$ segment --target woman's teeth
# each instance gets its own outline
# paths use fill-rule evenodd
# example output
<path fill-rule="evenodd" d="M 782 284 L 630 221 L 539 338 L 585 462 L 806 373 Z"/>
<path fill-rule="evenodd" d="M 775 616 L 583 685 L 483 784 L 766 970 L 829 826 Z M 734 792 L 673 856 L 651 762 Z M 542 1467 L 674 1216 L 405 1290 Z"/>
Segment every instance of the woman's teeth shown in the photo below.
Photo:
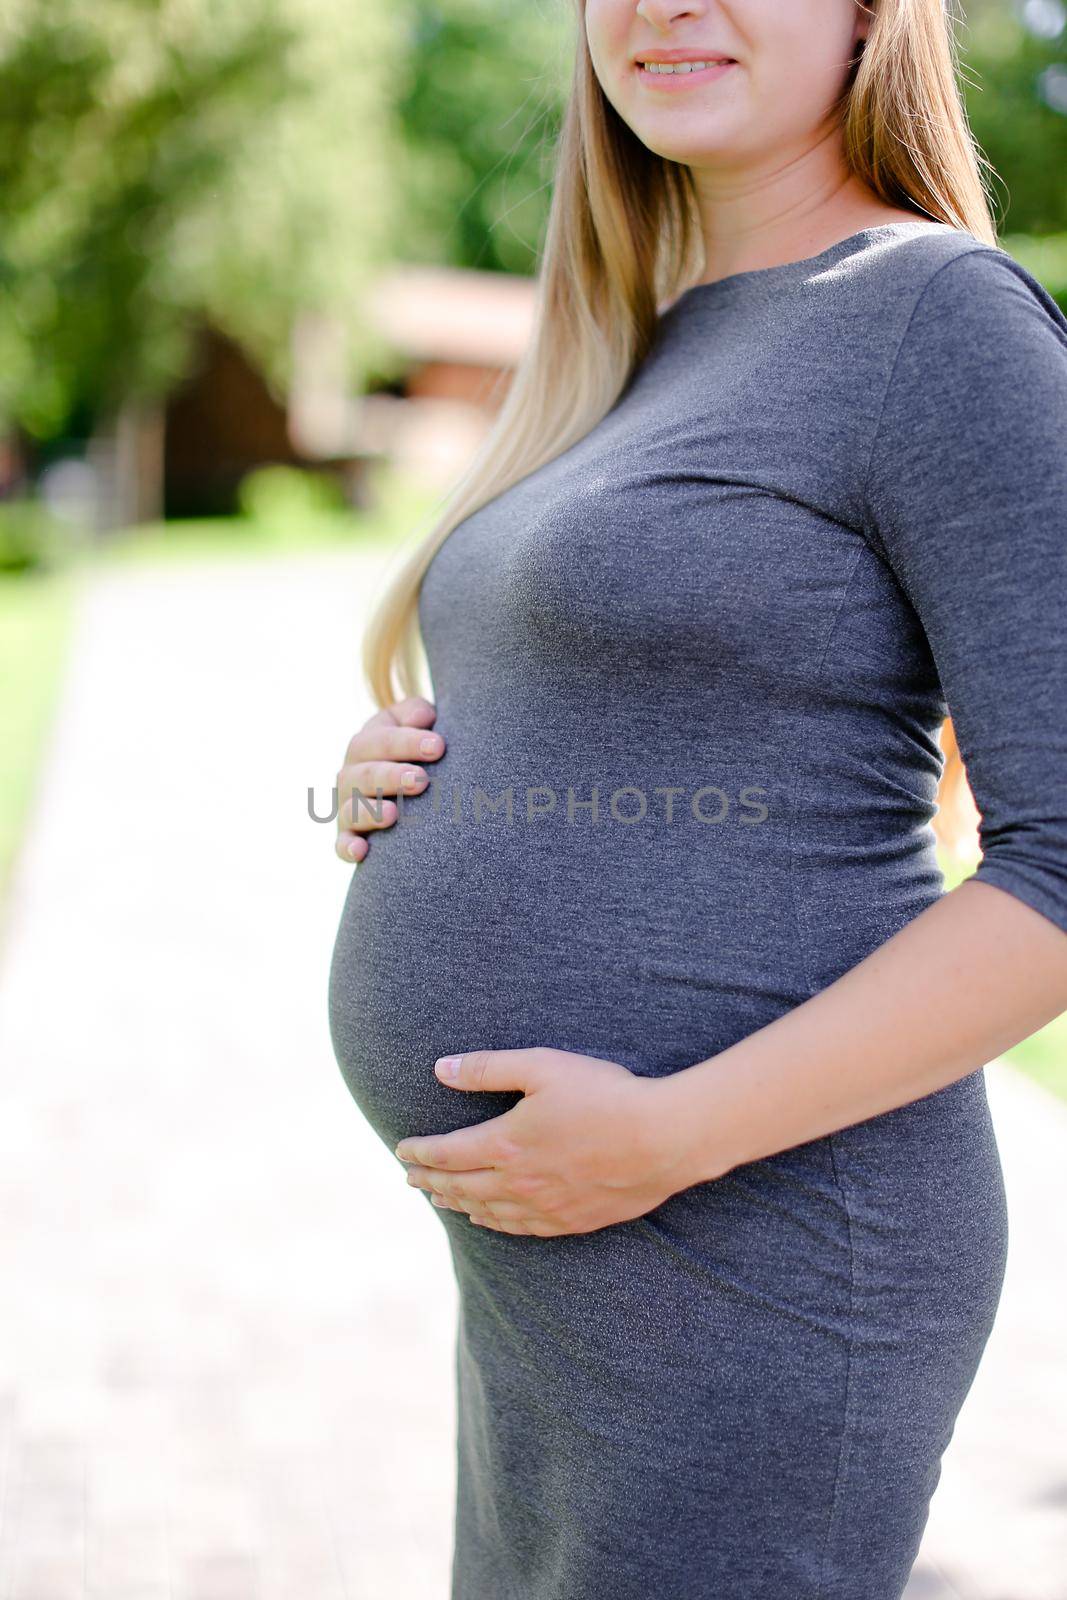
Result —
<path fill-rule="evenodd" d="M 683 73 L 700 70 L 713 66 L 730 64 L 724 61 L 713 60 L 709 61 L 701 61 L 669 63 L 647 62 L 642 64 L 642 70 L 654 73 Z"/>

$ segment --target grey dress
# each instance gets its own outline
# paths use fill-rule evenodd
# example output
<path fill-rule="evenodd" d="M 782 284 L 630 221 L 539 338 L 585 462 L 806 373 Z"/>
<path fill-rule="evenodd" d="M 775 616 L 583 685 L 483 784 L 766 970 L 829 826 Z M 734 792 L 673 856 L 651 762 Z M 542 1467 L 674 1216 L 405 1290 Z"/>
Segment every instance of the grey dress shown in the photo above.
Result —
<path fill-rule="evenodd" d="M 584 439 L 461 523 L 435 555 L 420 592 L 420 616 L 447 753 L 353 874 L 330 968 L 328 1013 L 338 1064 L 359 1109 L 390 1147 L 402 1136 L 446 1131 L 508 1110 L 519 1092 L 462 1094 L 436 1081 L 433 1060 L 448 1051 L 545 1045 L 610 1059 L 641 1075 L 668 1075 L 724 1050 L 829 985 L 944 894 L 931 824 L 942 757 L 935 732 L 949 709 L 984 823 L 979 879 L 1067 930 L 1067 320 L 1047 292 L 1009 255 L 953 228 L 916 221 L 870 226 L 811 258 L 692 287 L 662 313 L 655 344 L 610 412 Z M 1006 1201 L 981 1066 L 941 1091 L 683 1190 L 640 1218 L 585 1234 L 519 1237 L 437 1210 L 457 1272 L 458 1474 L 452 1600 L 895 1600 L 906 1584 L 950 1436 L 993 1324 L 1007 1253 Z"/>

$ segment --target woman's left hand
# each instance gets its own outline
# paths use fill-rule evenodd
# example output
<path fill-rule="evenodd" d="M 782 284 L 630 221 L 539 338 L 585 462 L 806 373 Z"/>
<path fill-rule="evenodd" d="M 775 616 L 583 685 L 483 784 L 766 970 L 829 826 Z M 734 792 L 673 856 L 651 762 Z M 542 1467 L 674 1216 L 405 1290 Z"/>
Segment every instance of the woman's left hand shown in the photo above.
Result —
<path fill-rule="evenodd" d="M 524 1098 L 502 1115 L 446 1134 L 404 1139 L 394 1152 L 409 1165 L 408 1183 L 429 1191 L 435 1205 L 468 1213 L 471 1222 L 504 1232 L 545 1236 L 591 1231 L 644 1214 L 694 1180 L 684 1174 L 684 1133 L 669 1117 L 659 1081 L 634 1074 L 617 1063 L 553 1048 L 540 1047 L 470 1052 L 435 1063 L 439 1081 L 459 1091 L 523 1090 Z M 458 1062 L 455 1076 L 448 1076 L 441 1063 Z"/>

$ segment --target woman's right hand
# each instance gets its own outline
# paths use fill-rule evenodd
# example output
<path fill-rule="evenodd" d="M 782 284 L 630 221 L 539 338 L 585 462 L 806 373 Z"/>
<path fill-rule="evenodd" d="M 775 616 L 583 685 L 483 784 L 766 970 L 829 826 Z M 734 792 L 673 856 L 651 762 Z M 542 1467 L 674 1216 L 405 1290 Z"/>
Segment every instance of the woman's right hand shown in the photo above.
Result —
<path fill-rule="evenodd" d="M 398 815 L 398 806 L 388 798 L 381 801 L 381 817 L 375 817 L 377 790 L 385 794 L 420 794 L 430 780 L 425 770 L 413 763 L 438 760 L 446 748 L 443 736 L 431 730 L 437 714 L 434 704 L 422 696 L 411 696 L 385 707 L 367 720 L 349 741 L 344 763 L 337 774 L 338 806 L 336 853 L 347 862 L 361 862 L 371 847 L 365 833 L 392 826 Z M 355 789 L 365 798 L 356 805 Z M 423 741 L 430 740 L 432 748 L 424 748 Z"/>

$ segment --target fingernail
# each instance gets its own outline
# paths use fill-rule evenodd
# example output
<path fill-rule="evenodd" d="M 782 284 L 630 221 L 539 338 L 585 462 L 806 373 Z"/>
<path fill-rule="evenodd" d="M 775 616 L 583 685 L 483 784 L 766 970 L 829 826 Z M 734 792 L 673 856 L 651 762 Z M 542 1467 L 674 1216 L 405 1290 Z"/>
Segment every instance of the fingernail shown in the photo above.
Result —
<path fill-rule="evenodd" d="M 450 1057 L 440 1058 L 435 1062 L 435 1068 L 440 1077 L 453 1079 L 457 1076 L 461 1059 L 457 1056 Z"/>

